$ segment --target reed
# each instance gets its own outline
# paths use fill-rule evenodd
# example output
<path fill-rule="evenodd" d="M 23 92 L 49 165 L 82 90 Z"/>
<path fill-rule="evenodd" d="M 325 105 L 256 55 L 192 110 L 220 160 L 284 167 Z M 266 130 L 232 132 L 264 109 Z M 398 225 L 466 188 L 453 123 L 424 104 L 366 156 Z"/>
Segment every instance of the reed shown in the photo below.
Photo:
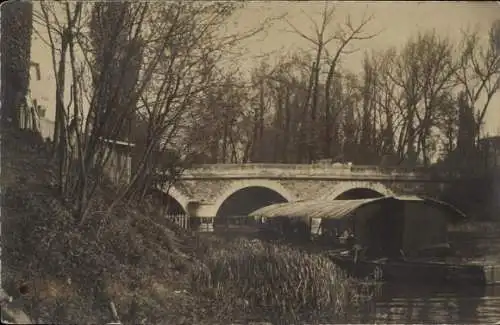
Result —
<path fill-rule="evenodd" d="M 325 256 L 307 253 L 290 247 L 267 244 L 256 240 L 250 241 L 241 239 L 236 241 L 226 248 L 212 251 L 208 254 L 203 262 L 194 270 L 192 283 L 195 290 L 206 292 L 230 313 L 235 308 L 243 309 L 250 314 L 273 315 L 269 321 L 278 321 L 295 322 L 304 317 L 308 319 L 327 315 L 341 317 L 352 307 L 359 304 L 368 293 L 365 287 L 357 285 L 353 280 L 349 278 L 330 260 Z"/>

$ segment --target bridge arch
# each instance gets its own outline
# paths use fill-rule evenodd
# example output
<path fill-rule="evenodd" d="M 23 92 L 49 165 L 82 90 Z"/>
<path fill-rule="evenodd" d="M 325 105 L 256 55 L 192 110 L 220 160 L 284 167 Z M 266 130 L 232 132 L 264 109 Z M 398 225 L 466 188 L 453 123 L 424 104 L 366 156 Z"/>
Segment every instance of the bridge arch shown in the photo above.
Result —
<path fill-rule="evenodd" d="M 219 196 L 214 204 L 214 216 L 219 217 L 245 215 L 257 209 L 271 204 L 289 202 L 295 200 L 295 196 L 283 186 L 279 182 L 266 180 L 240 180 L 234 182 Z"/>
<path fill-rule="evenodd" d="M 189 201 L 190 203 L 190 198 L 183 193 L 174 186 L 172 186 L 167 190 L 159 187 L 156 187 L 157 192 L 163 195 L 161 199 L 163 204 L 169 204 L 169 209 L 168 214 L 187 214 L 188 209 L 187 208 Z"/>
<path fill-rule="evenodd" d="M 321 197 L 320 199 L 328 200 L 357 199 L 372 198 L 386 196 L 391 196 L 395 194 L 392 191 L 384 185 L 380 183 L 360 182 L 350 182 L 336 185 L 333 189 Z"/>

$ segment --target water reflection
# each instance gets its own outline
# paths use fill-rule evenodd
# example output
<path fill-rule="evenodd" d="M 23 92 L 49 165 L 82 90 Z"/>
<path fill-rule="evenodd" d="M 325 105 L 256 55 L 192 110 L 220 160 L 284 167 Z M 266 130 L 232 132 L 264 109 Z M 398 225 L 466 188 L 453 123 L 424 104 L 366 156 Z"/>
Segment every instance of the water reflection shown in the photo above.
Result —
<path fill-rule="evenodd" d="M 351 322 L 370 323 L 390 323 L 394 324 L 409 323 L 449 323 L 472 324 L 492 324 L 500 320 L 500 286 L 477 288 L 428 287 L 424 285 L 406 285 L 386 284 L 380 288 L 373 302 L 363 307 L 358 314 L 352 317 Z"/>
<path fill-rule="evenodd" d="M 373 302 L 362 308 L 359 313 L 351 316 L 348 322 L 373 323 L 409 323 L 488 324 L 493 324 L 500 321 L 500 285 L 484 287 L 465 287 L 459 288 L 428 286 L 417 284 L 386 284 L 379 289 Z M 462 229 L 450 230 L 449 240 L 462 256 L 477 260 L 484 260 L 490 263 L 500 263 L 500 223 L 473 223 L 465 225 Z"/>

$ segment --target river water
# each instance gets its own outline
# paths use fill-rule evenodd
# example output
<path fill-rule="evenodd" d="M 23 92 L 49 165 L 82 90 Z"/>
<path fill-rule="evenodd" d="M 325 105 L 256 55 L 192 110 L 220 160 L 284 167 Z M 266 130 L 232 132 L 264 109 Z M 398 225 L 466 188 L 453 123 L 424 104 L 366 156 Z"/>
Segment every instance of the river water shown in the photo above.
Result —
<path fill-rule="evenodd" d="M 500 285 L 477 288 L 472 287 L 467 288 L 431 287 L 420 284 L 392 285 L 387 284 L 381 287 L 375 296 L 374 300 L 361 309 L 359 313 L 350 316 L 346 321 L 351 323 L 416 324 L 493 324 L 500 321 Z M 450 241 L 463 255 L 476 260 L 482 260 L 500 264 L 500 224 L 485 223 L 450 232 Z"/>
<path fill-rule="evenodd" d="M 489 287 L 484 290 L 467 288 L 445 288 L 427 287 L 415 284 L 403 286 L 387 285 L 382 288 L 373 301 L 363 308 L 356 315 L 351 315 L 346 321 L 351 323 L 416 324 L 493 324 L 500 321 L 500 287 Z"/>

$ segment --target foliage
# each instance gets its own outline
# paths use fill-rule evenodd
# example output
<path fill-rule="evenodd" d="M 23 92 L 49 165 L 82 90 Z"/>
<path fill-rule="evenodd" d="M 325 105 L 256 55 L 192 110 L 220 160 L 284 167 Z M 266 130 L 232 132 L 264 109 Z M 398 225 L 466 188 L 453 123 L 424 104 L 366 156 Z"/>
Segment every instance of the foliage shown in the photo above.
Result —
<path fill-rule="evenodd" d="M 2 101 L 2 121 L 10 120 L 13 125 L 20 127 L 20 114 L 23 108 L 26 108 L 26 98 L 28 94 L 30 68 L 32 25 L 32 15 L 33 5 L 29 2 L 15 2 L 2 6 L 1 11 L 1 24 L 2 36 L 1 40 L 2 74 L 2 87 L 1 91 Z"/>

